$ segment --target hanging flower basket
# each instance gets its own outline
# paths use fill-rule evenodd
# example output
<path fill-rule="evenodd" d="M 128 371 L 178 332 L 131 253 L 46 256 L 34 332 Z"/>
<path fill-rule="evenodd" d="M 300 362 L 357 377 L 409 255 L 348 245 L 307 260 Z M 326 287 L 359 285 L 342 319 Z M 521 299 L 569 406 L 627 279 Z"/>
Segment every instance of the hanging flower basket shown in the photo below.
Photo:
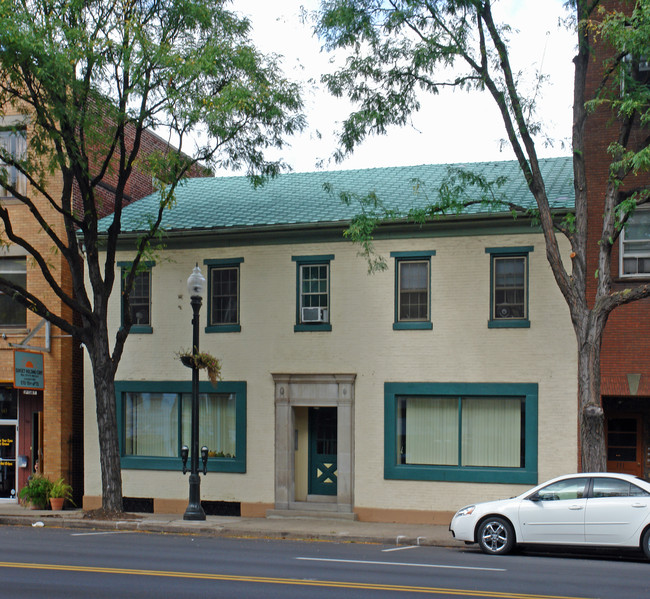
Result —
<path fill-rule="evenodd" d="M 183 365 L 190 368 L 194 366 L 194 363 L 193 356 L 189 354 L 179 354 L 179 358 Z"/>
<path fill-rule="evenodd" d="M 205 369 L 212 384 L 216 385 L 221 378 L 221 364 L 219 360 L 207 352 L 191 352 L 187 350 L 182 350 L 176 354 L 183 365 L 190 368 L 195 367 L 200 370 Z"/>

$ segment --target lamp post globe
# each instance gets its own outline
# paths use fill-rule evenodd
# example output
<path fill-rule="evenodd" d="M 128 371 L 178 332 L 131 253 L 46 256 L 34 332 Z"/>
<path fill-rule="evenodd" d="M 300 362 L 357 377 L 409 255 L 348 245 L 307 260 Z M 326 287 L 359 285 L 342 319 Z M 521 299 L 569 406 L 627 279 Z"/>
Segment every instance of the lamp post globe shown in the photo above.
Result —
<path fill-rule="evenodd" d="M 190 458 L 191 462 L 189 482 L 189 502 L 183 517 L 184 520 L 205 520 L 206 516 L 200 501 L 199 450 L 199 385 L 198 368 L 193 361 L 192 366 L 191 420 L 191 438 L 190 442 L 191 452 Z M 193 327 L 193 337 L 192 350 L 193 356 L 199 352 L 199 314 L 202 302 L 202 295 L 205 285 L 205 280 L 197 263 L 187 282 L 187 286 L 193 313 L 192 323 Z"/>
<path fill-rule="evenodd" d="M 206 278 L 202 274 L 200 269 L 197 263 L 192 272 L 188 278 L 187 283 L 188 292 L 191 297 L 202 297 L 203 291 L 205 287 Z"/>

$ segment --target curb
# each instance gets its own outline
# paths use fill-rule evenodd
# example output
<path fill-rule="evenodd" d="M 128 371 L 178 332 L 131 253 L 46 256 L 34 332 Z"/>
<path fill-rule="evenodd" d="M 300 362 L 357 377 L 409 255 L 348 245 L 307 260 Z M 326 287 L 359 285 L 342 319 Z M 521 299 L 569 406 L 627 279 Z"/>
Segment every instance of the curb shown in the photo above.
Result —
<path fill-rule="evenodd" d="M 162 534 L 192 535 L 210 537 L 264 539 L 283 540 L 381 544 L 392 546 L 425 546 L 460 547 L 463 543 L 449 539 L 428 538 L 424 536 L 413 537 L 408 535 L 368 534 L 359 534 L 352 531 L 311 532 L 291 530 L 238 527 L 219 524 L 189 523 L 181 521 L 153 521 L 145 519 L 120 520 L 116 521 L 106 520 L 94 520 L 58 515 L 41 514 L 37 515 L 0 515 L 0 525 L 17 526 L 33 526 L 40 521 L 44 527 L 107 531 L 144 532 Z"/>

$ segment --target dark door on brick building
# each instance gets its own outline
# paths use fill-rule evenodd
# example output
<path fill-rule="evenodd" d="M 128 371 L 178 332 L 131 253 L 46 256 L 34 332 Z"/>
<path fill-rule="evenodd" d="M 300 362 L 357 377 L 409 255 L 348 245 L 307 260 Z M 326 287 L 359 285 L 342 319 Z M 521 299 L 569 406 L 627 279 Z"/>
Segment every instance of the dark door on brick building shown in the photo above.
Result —
<path fill-rule="evenodd" d="M 617 472 L 630 474 L 643 477 L 642 416 L 638 414 L 624 413 L 612 413 L 606 417 L 607 463 L 608 472 Z"/>

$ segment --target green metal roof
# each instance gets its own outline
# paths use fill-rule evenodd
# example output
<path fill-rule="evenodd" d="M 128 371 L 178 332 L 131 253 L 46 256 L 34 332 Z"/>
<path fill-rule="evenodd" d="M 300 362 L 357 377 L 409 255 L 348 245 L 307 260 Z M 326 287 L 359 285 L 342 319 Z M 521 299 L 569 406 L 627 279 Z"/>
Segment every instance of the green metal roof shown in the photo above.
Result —
<path fill-rule="evenodd" d="M 237 176 L 189 179 L 177 188 L 177 204 L 165 213 L 161 226 L 168 231 L 188 231 L 336 223 L 350 220 L 359 210 L 359 205 L 353 202 L 349 207 L 340 200 L 340 191 L 363 195 L 374 192 L 386 207 L 404 212 L 413 207 L 422 207 L 435 201 L 438 189 L 452 166 L 487 176 L 489 180 L 507 176 L 507 182 L 498 190 L 518 205 L 534 207 L 534 201 L 516 161 L 502 161 L 460 164 L 447 164 L 282 174 L 256 189 L 246 176 Z M 551 207 L 555 209 L 572 209 L 574 205 L 573 173 L 571 157 L 541 159 L 541 166 Z M 122 232 L 127 233 L 145 230 L 148 219 L 157 212 L 159 197 L 153 194 L 131 204 L 123 210 Z M 465 211 L 472 214 L 485 213 L 486 208 L 479 205 Z M 111 216 L 100 221 L 100 231 L 107 229 Z"/>

